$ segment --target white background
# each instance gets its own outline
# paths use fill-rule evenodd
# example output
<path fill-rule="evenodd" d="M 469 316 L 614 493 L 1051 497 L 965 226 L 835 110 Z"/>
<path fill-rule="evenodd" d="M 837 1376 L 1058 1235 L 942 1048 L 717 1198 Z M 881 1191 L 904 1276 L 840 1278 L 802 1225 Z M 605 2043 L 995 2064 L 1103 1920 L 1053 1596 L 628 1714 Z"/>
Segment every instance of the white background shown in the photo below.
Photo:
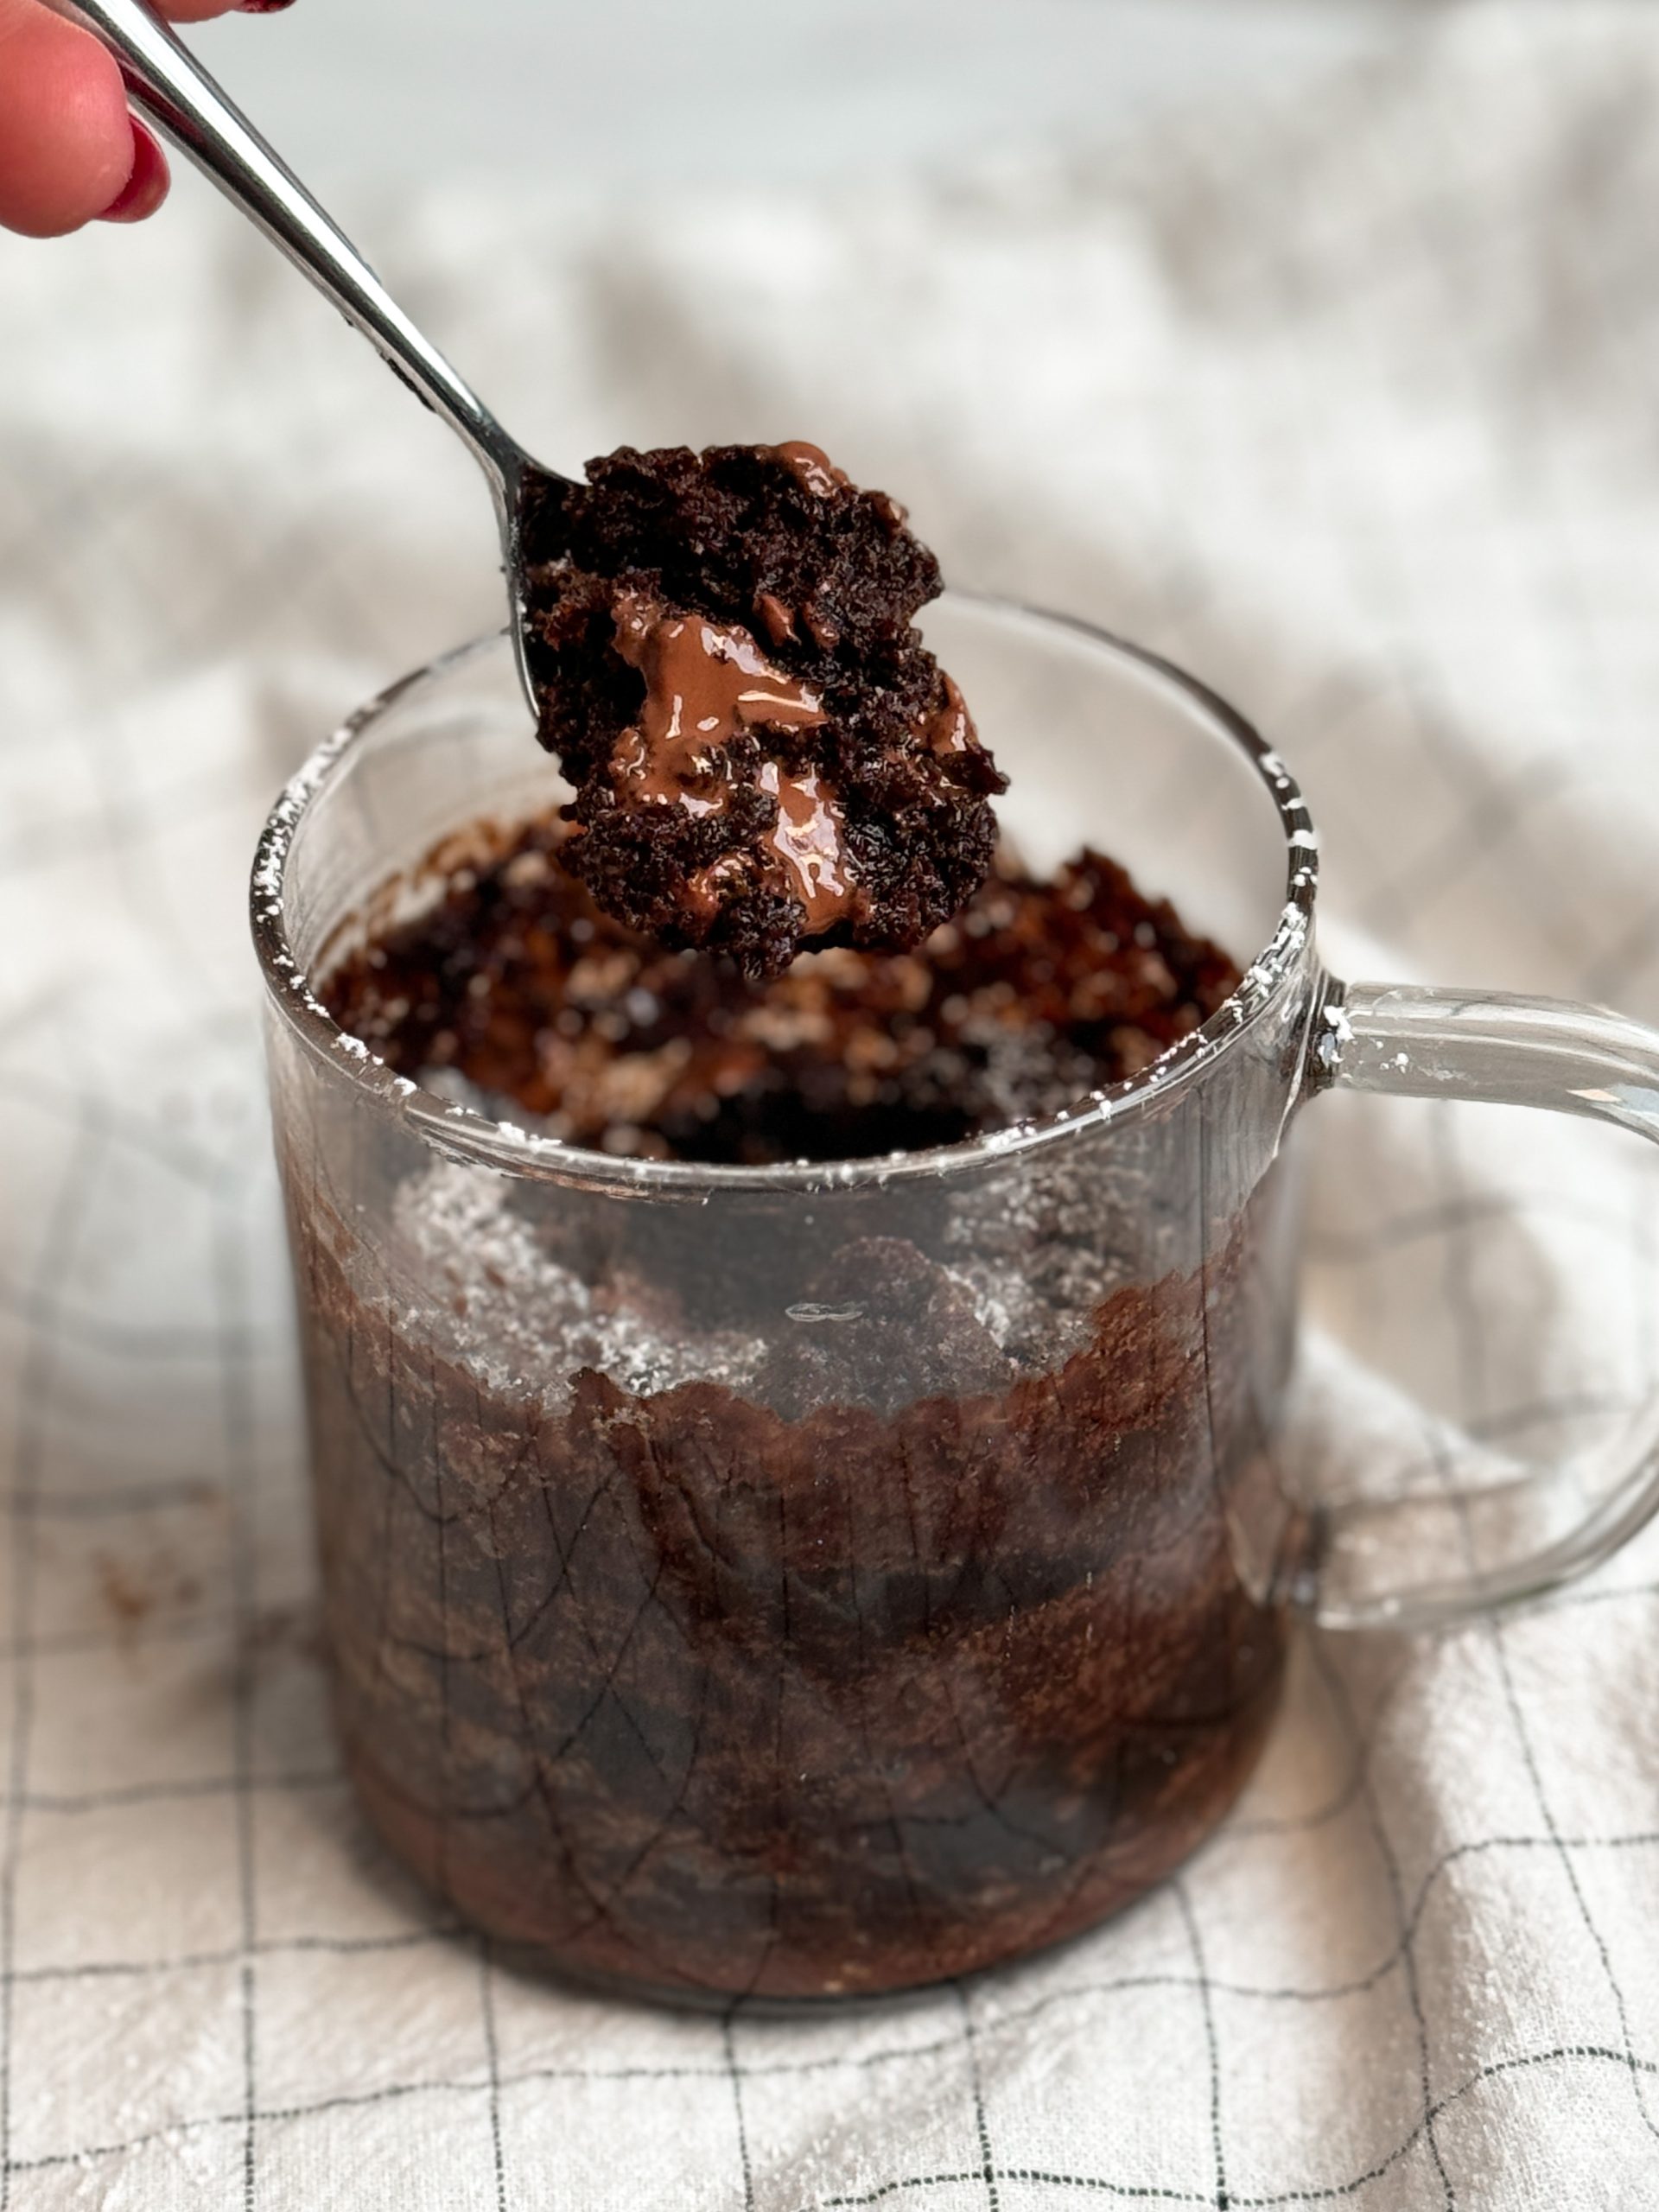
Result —
<path fill-rule="evenodd" d="M 1412 0 L 300 0 L 289 14 L 264 22 L 230 18 L 189 35 L 273 142 L 324 196 L 435 172 L 521 177 L 526 183 L 683 177 L 792 179 L 931 166 L 1120 133 L 1233 85 L 1244 92 L 1310 79 L 1325 65 L 1377 46 Z"/>

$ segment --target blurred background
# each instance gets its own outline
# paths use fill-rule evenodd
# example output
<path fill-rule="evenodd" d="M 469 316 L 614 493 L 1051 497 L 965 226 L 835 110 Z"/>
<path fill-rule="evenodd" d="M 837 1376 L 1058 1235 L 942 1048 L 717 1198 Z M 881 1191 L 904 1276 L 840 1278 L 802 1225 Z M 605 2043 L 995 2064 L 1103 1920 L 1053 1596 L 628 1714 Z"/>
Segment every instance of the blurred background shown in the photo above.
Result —
<path fill-rule="evenodd" d="M 1383 47 L 1414 0 L 820 0 L 793 8 L 763 0 L 607 0 L 603 7 L 507 0 L 464 7 L 429 0 L 347 0 L 309 7 L 302 0 L 277 37 L 252 41 L 224 19 L 192 35 L 226 83 L 268 118 L 268 133 L 326 196 L 406 187 L 413 169 L 539 189 L 551 180 L 604 189 L 653 181 L 791 184 L 870 175 L 889 181 L 944 162 L 956 166 L 1062 145 L 1096 145 L 1218 95 L 1307 88 L 1326 67 Z"/>

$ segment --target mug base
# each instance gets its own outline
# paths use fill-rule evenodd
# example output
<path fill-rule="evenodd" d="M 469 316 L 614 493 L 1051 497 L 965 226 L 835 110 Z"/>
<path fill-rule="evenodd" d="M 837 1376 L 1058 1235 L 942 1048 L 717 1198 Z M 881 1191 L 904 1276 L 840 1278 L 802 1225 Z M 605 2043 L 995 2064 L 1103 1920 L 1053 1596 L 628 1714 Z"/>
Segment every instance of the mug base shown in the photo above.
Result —
<path fill-rule="evenodd" d="M 720 2014 L 740 2004 L 746 2014 L 782 2018 L 817 2017 L 866 2003 L 899 2002 L 957 1980 L 1061 1950 L 1136 1903 L 1187 1861 L 1225 1820 L 1261 1758 L 1283 1690 L 1283 1622 L 1273 1667 L 1255 1686 L 1247 1710 L 1230 1713 L 1202 1759 L 1188 1764 L 1189 1787 L 1143 1817 L 1133 1835 L 1109 1840 L 1082 1865 L 1071 1867 L 1046 1891 L 998 1910 L 976 1910 L 967 1897 L 946 1923 L 898 1932 L 878 1951 L 861 1945 L 854 1977 L 804 1930 L 790 1946 L 767 1944 L 758 1928 L 748 1960 L 736 1941 L 722 1951 L 683 1927 L 596 1925 L 549 1935 L 536 1924 L 550 1912 L 547 1868 L 533 1881 L 501 1866 L 488 1841 L 468 1849 L 462 1828 L 415 1805 L 364 1748 L 348 1749 L 347 1765 L 359 1807 L 391 1853 L 497 1948 L 498 1962 L 575 1993 L 657 2008 Z M 555 1890 L 555 1906 L 567 1923 L 577 1917 Z"/>

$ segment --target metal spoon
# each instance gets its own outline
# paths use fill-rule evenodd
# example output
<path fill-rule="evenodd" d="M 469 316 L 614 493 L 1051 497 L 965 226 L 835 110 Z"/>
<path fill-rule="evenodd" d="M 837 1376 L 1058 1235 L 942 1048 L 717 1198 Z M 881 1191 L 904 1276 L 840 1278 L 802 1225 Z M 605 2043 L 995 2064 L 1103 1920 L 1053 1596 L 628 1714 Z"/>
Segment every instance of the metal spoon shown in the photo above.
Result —
<path fill-rule="evenodd" d="M 378 349 L 397 377 L 460 435 L 486 476 L 496 507 L 510 601 L 510 626 L 521 683 L 534 712 L 537 700 L 526 657 L 526 610 L 524 589 L 524 524 L 539 489 L 565 481 L 519 446 L 393 299 L 357 250 L 175 36 L 140 0 L 45 0 L 45 5 L 99 37 L 120 67 L 130 101 L 207 175 Z"/>

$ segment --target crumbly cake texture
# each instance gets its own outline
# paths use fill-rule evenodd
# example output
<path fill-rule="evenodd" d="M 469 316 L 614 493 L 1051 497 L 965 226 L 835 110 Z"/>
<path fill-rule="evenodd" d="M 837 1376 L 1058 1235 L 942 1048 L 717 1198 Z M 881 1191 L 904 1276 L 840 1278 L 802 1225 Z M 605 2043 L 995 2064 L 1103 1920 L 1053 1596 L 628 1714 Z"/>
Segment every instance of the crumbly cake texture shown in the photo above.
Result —
<path fill-rule="evenodd" d="M 589 462 L 585 483 L 550 485 L 526 519 L 529 658 L 540 705 L 540 734 L 575 790 L 563 861 L 608 914 L 666 945 L 722 952 L 752 976 L 778 974 L 805 942 L 906 950 L 956 913 L 988 876 L 996 839 L 990 799 L 1006 786 L 957 690 L 912 626 L 917 612 L 941 589 L 938 561 L 906 526 L 904 511 L 883 493 L 858 489 L 811 445 L 640 450 L 626 448 Z"/>
<path fill-rule="evenodd" d="M 1116 863 L 1086 850 L 1046 883 L 1001 869 L 917 951 L 898 955 L 842 948 L 802 955 L 784 974 L 760 983 L 709 954 L 674 953 L 602 913 L 556 860 L 574 839 L 556 819 L 500 835 L 493 855 L 454 873 L 434 904 L 349 956 L 322 985 L 330 1012 L 401 1073 L 431 1083 L 464 1077 L 487 1110 L 524 1116 L 562 1141 L 626 1154 L 749 1164 L 868 1156 L 954 1141 L 1074 1105 L 1099 1087 L 1135 1072 L 1214 1014 L 1238 981 L 1237 968 L 1216 944 L 1188 931 L 1168 903 L 1146 899 Z"/>

